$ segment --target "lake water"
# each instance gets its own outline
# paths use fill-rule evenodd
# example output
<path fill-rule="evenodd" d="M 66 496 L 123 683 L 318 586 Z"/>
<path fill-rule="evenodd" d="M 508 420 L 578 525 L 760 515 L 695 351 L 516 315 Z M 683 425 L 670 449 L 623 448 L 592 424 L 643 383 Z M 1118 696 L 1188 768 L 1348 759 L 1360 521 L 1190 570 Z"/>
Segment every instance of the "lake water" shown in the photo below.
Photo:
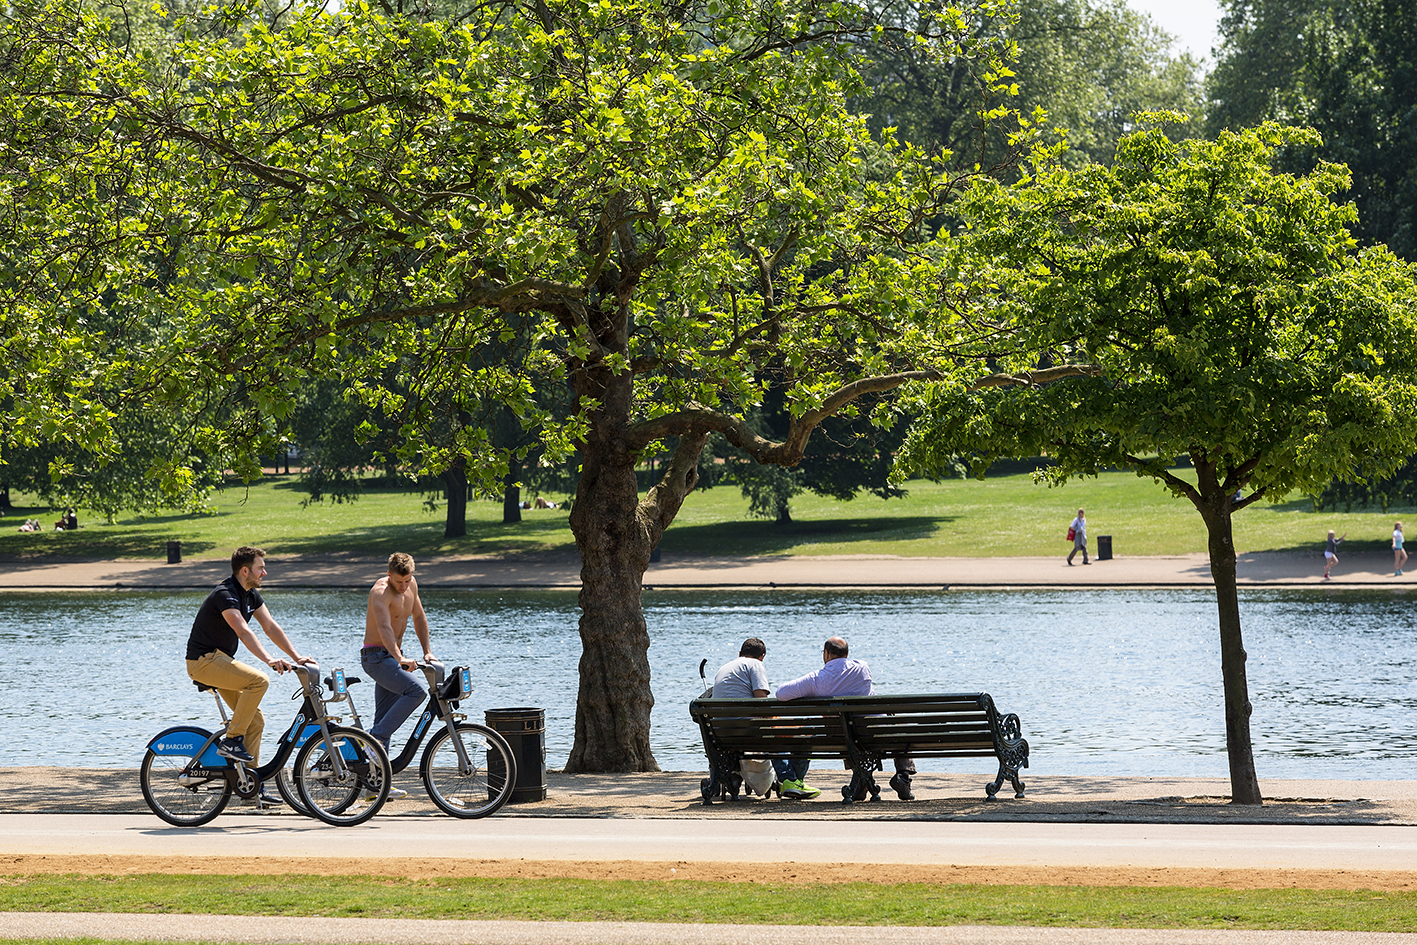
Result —
<path fill-rule="evenodd" d="M 760 636 L 770 648 L 765 663 L 773 686 L 819 666 L 821 642 L 834 634 L 848 638 L 852 655 L 869 661 L 878 692 L 989 691 L 1002 711 L 1018 713 L 1032 749 L 1032 778 L 1051 773 L 1223 777 L 1227 773 L 1215 603 L 1205 590 L 646 592 L 654 695 L 651 744 L 666 770 L 699 770 L 706 764 L 685 705 L 701 691 L 697 664 L 707 657 L 710 675 L 749 636 Z M 213 727 L 217 712 L 209 694 L 197 694 L 185 674 L 182 653 L 201 593 L 0 594 L 0 766 L 52 765 L 136 768 L 149 738 L 166 725 L 186 720 Z M 1412 778 L 1417 757 L 1417 610 L 1406 596 L 1384 592 L 1251 590 L 1242 594 L 1257 764 L 1261 778 Z M 536 706 L 546 709 L 548 766 L 563 765 L 572 740 L 579 654 L 576 596 L 569 592 L 423 592 L 436 652 L 447 664 L 470 663 L 476 689 L 468 713 L 479 722 L 484 708 Z M 304 653 L 356 674 L 364 614 L 364 592 L 270 590 L 267 604 Z M 264 703 L 269 731 L 278 731 L 296 707 L 285 698 L 299 687 L 290 676 L 275 679 Z M 922 760 L 921 769 L 994 774 L 988 759 Z M 373 697 L 368 683 L 354 688 L 357 704 L 372 717 Z"/>

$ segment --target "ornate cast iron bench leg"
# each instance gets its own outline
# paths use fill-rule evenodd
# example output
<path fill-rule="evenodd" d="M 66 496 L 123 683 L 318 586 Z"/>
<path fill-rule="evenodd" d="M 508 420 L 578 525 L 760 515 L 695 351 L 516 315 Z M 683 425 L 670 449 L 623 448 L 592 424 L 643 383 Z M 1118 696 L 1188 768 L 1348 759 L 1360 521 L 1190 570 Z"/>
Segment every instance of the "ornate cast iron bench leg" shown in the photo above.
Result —
<path fill-rule="evenodd" d="M 720 759 L 715 758 L 710 760 L 710 778 L 701 779 L 700 790 L 703 806 L 712 806 L 714 796 L 721 796 L 732 782 L 733 777 L 737 774 L 737 760 L 733 761 L 731 767 Z M 733 787 L 731 792 L 736 800 L 737 788 Z"/>
<path fill-rule="evenodd" d="M 873 766 L 867 765 L 860 765 L 854 768 L 851 782 L 847 785 L 842 787 L 843 803 L 849 804 L 866 800 L 869 793 L 871 802 L 880 802 L 880 787 L 876 784 L 873 771 L 881 766 L 878 761 Z"/>
<path fill-rule="evenodd" d="M 997 793 L 1005 779 L 1010 781 L 1015 791 L 1015 798 L 1024 798 L 1025 784 L 1019 780 L 1019 765 L 1009 765 L 1008 759 L 1001 759 L 997 776 L 995 780 L 986 785 L 987 800 L 994 800 Z M 1022 766 L 1027 767 L 1027 759 L 1026 754 L 1022 760 Z"/>

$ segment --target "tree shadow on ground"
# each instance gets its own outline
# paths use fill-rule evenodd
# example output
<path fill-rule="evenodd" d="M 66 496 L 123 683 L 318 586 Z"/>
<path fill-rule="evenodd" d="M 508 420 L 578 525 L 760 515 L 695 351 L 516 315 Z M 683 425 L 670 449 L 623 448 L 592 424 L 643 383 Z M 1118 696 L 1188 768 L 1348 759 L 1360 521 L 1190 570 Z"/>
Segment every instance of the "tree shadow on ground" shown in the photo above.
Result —
<path fill-rule="evenodd" d="M 688 555 L 762 555 L 781 554 L 806 545 L 866 542 L 914 541 L 931 538 L 942 525 L 954 521 L 954 517 L 903 516 L 883 518 L 839 518 L 795 521 L 782 525 L 763 520 L 712 523 L 701 525 L 674 525 L 665 534 L 660 547 L 667 552 Z"/>

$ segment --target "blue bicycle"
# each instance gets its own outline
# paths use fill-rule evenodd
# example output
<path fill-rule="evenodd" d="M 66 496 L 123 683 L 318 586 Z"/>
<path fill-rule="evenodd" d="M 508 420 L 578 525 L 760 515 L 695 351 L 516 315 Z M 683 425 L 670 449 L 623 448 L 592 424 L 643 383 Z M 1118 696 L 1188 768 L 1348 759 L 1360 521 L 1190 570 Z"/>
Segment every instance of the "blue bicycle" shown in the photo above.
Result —
<path fill-rule="evenodd" d="M 377 813 L 387 799 L 392 775 L 387 754 L 377 740 L 361 729 L 342 726 L 324 710 L 327 704 L 347 700 L 346 682 L 338 669 L 326 681 L 334 695 L 324 698 L 317 666 L 296 665 L 292 668 L 300 681 L 302 701 L 293 722 L 282 734 L 267 762 L 257 767 L 218 755 L 215 742 L 224 735 L 229 721 L 226 704 L 213 687 L 194 682 L 199 691 L 212 691 L 224 724 L 215 733 L 188 723 L 167 728 L 149 742 L 139 773 L 144 800 L 158 817 L 174 826 L 194 827 L 210 822 L 224 810 L 233 795 L 243 798 L 257 797 L 262 782 L 274 778 L 282 795 L 293 808 L 330 824 L 344 826 L 362 823 Z M 285 776 L 283 768 L 293 753 L 293 775 Z"/>

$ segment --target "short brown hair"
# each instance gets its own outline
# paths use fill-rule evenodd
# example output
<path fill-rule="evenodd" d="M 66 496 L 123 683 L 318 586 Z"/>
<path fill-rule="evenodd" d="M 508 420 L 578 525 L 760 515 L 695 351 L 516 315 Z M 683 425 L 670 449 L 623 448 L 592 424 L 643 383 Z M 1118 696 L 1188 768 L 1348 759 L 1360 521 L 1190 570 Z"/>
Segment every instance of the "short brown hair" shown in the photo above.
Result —
<path fill-rule="evenodd" d="M 252 565 L 257 558 L 266 558 L 266 552 L 260 548 L 249 546 L 240 546 L 231 556 L 232 575 L 238 574 L 241 569 Z"/>
<path fill-rule="evenodd" d="M 391 573 L 406 576 L 413 574 L 415 569 L 414 559 L 408 553 L 398 552 L 390 556 L 387 570 Z"/>

